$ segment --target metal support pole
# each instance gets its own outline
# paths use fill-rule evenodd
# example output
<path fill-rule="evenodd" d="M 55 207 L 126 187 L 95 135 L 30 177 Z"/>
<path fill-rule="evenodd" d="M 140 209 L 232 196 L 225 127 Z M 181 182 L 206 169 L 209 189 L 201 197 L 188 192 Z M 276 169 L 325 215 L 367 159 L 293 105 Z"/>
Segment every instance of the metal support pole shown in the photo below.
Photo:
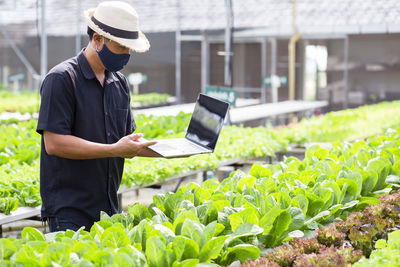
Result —
<path fill-rule="evenodd" d="M 349 48 L 349 38 L 347 35 L 344 40 L 344 86 L 343 105 L 343 109 L 347 109 L 348 107 L 348 66 Z"/>
<path fill-rule="evenodd" d="M 2 85 L 6 88 L 8 88 L 8 80 L 9 70 L 8 66 L 3 66 L 2 69 L 3 76 Z"/>
<path fill-rule="evenodd" d="M 209 44 L 206 36 L 203 33 L 203 38 L 201 42 L 201 92 L 204 93 L 207 85 L 209 84 Z"/>
<path fill-rule="evenodd" d="M 27 84 L 28 89 L 31 90 L 34 88 L 34 84 L 33 77 L 30 73 L 28 69 L 27 74 L 28 72 L 27 79 L 28 83 Z"/>
<path fill-rule="evenodd" d="M 266 52 L 267 46 L 267 39 L 263 39 L 261 43 L 261 79 L 267 76 L 267 67 L 266 69 L 267 61 L 267 56 Z M 265 86 L 263 82 L 262 84 L 261 93 L 261 101 L 262 103 L 266 103 L 266 84 Z"/>
<path fill-rule="evenodd" d="M 225 86 L 231 87 L 232 85 L 232 63 L 233 51 L 232 47 L 233 43 L 233 33 L 232 35 L 233 27 L 233 11 L 232 0 L 225 0 L 226 14 L 226 18 L 225 39 L 225 61 L 224 82 Z"/>
<path fill-rule="evenodd" d="M 80 24 L 81 16 L 81 0 L 76 0 L 77 9 L 76 12 L 76 30 L 75 47 L 75 53 L 77 54 L 80 52 L 81 48 L 81 33 L 80 29 L 81 23 Z"/>
<path fill-rule="evenodd" d="M 122 212 L 123 207 L 122 206 L 122 193 L 118 193 L 117 195 L 118 199 L 118 212 Z"/>
<path fill-rule="evenodd" d="M 182 102 L 181 95 L 181 43 L 180 16 L 180 0 L 177 0 L 176 5 L 177 3 L 177 26 L 175 36 L 175 81 L 175 92 L 176 100 L 178 104 Z"/>
<path fill-rule="evenodd" d="M 47 42 L 46 23 L 46 0 L 41 0 L 42 5 L 41 8 L 41 53 L 41 60 L 40 73 L 42 82 L 47 72 Z"/>
<path fill-rule="evenodd" d="M 275 76 L 277 72 L 277 41 L 274 37 L 274 39 L 270 39 L 271 47 L 271 77 Z M 271 99 L 273 103 L 279 102 L 278 101 L 278 88 L 272 85 L 271 86 Z"/>
<path fill-rule="evenodd" d="M 300 35 L 297 33 L 296 22 L 296 0 L 293 0 L 292 9 L 292 21 L 293 35 L 290 40 L 288 48 L 289 54 L 289 100 L 294 100 L 295 98 L 295 93 L 296 67 L 296 42 L 300 39 Z"/>

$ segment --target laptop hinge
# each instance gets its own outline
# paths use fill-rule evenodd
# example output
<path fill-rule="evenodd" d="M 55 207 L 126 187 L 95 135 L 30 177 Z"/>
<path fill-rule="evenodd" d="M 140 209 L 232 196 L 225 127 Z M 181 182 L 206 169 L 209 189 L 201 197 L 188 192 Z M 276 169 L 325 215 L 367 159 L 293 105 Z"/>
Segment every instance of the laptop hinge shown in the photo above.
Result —
<path fill-rule="evenodd" d="M 211 151 L 213 152 L 214 150 L 198 142 L 194 140 L 189 139 L 186 135 L 185 138 L 186 139 L 192 142 L 201 147 Z"/>

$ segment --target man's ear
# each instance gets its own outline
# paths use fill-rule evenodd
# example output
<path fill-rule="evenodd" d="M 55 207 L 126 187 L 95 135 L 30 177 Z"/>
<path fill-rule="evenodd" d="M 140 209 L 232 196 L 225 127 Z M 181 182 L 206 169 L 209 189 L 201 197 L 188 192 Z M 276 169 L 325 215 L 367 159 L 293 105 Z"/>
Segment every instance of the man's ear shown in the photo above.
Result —
<path fill-rule="evenodd" d="M 93 35 L 92 42 L 93 42 L 95 47 L 96 47 L 100 50 L 101 50 L 103 42 L 102 41 L 103 36 L 102 38 L 102 36 L 95 32 Z"/>

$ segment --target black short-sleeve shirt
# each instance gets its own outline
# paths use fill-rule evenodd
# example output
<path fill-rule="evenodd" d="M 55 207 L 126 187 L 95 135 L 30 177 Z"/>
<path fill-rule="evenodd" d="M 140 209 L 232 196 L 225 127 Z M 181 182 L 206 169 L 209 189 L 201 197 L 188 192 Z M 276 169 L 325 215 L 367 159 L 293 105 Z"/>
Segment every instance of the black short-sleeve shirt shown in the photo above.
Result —
<path fill-rule="evenodd" d="M 41 89 L 41 103 L 37 128 L 38 133 L 43 134 L 43 130 L 65 135 L 73 135 L 89 141 L 106 144 L 114 143 L 124 136 L 132 133 L 136 128 L 130 107 L 129 86 L 124 76 L 118 72 L 107 72 L 103 88 L 95 76 L 82 50 L 76 57 L 69 59 L 54 67 L 47 75 L 43 82 Z M 104 211 L 110 215 L 118 212 L 118 202 L 117 193 L 122 177 L 124 162 L 124 158 L 103 158 L 87 160 L 74 160 L 48 155 L 46 152 L 42 134 L 41 149 L 40 176 L 40 189 L 42 201 L 42 218 L 57 216 L 68 220 L 89 230 L 94 221 L 99 221 L 100 211 Z"/>

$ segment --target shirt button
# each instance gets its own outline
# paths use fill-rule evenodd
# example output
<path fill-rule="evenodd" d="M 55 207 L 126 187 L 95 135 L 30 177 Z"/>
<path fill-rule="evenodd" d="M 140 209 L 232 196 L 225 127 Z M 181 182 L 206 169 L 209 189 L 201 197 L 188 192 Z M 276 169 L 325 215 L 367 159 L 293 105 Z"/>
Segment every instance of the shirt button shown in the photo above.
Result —
<path fill-rule="evenodd" d="M 107 135 L 110 136 L 110 132 L 108 132 Z"/>

